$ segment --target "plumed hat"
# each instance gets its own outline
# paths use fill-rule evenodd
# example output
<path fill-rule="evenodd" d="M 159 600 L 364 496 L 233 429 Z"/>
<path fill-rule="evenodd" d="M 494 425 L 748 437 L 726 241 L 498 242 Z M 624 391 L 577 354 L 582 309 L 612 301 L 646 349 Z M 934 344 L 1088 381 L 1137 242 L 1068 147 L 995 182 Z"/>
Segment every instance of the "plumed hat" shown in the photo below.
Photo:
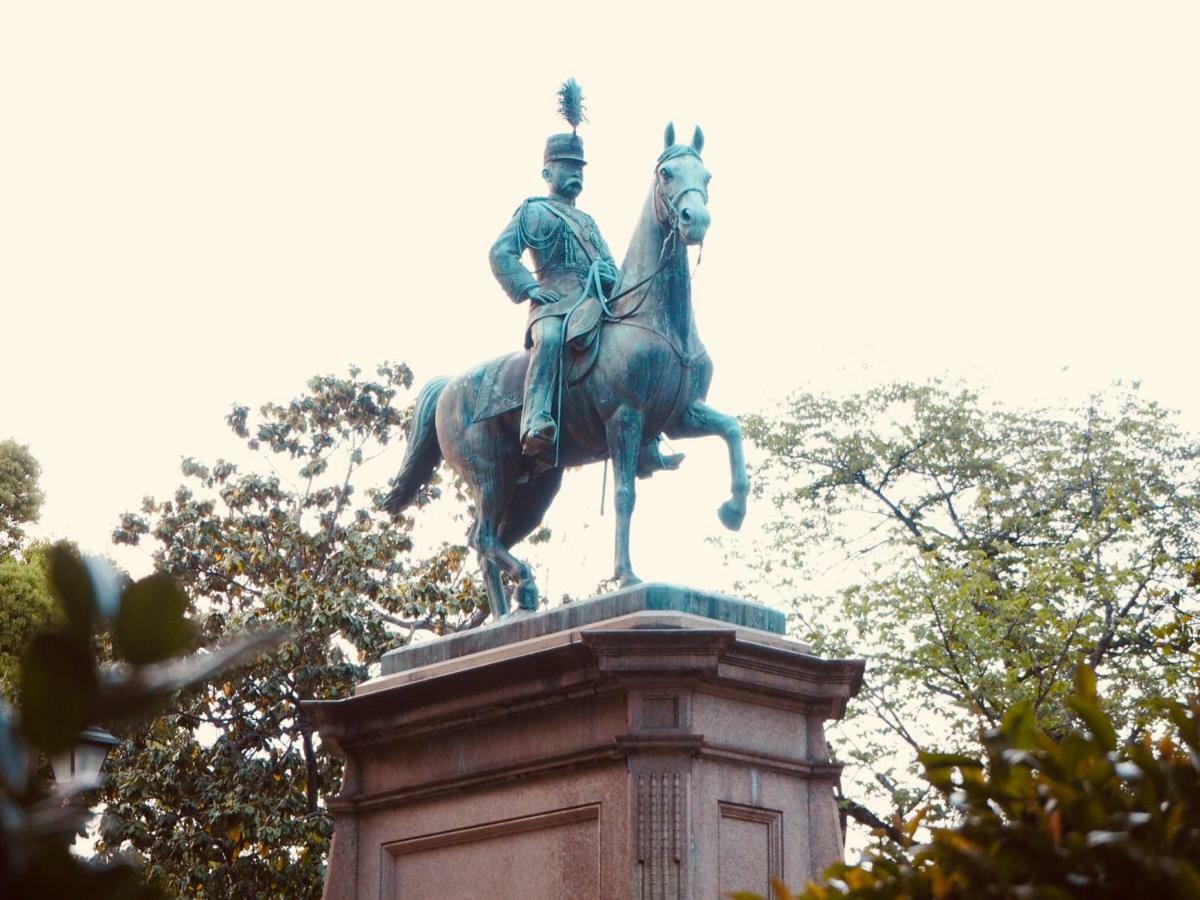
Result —
<path fill-rule="evenodd" d="M 578 125 L 585 120 L 582 91 L 577 82 L 571 78 L 562 84 L 558 92 L 560 113 L 572 127 L 572 132 L 551 135 L 546 142 L 544 153 L 544 162 L 555 160 L 574 160 L 586 165 L 583 150 L 583 142 L 576 132 Z"/>

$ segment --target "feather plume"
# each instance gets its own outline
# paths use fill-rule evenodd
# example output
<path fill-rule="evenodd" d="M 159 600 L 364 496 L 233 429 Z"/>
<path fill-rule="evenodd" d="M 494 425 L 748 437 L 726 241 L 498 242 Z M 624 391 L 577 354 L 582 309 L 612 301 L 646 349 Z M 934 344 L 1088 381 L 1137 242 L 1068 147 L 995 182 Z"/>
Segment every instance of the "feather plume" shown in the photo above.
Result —
<path fill-rule="evenodd" d="M 573 134 L 581 122 L 586 120 L 584 113 L 583 96 L 581 88 L 574 78 L 570 78 L 563 83 L 558 92 L 559 104 L 559 112 L 572 127 Z"/>

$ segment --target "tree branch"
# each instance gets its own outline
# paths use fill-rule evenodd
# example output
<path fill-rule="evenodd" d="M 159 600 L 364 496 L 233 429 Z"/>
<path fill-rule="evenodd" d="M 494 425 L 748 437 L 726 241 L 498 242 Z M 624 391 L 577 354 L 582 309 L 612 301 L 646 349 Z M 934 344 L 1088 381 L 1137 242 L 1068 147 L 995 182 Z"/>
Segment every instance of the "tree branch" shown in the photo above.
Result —
<path fill-rule="evenodd" d="M 911 838 L 893 824 L 885 821 L 862 804 L 843 795 L 838 800 L 838 805 L 849 817 L 871 829 L 881 831 L 891 840 L 903 847 L 910 847 L 913 842 Z"/>
<path fill-rule="evenodd" d="M 922 552 L 933 552 L 935 547 L 927 541 L 920 527 L 912 517 L 907 514 L 878 488 L 871 484 L 866 478 L 865 473 L 861 472 L 854 473 L 854 481 L 882 502 L 890 511 L 893 516 L 904 525 L 909 532 L 917 539 L 918 545 Z"/>

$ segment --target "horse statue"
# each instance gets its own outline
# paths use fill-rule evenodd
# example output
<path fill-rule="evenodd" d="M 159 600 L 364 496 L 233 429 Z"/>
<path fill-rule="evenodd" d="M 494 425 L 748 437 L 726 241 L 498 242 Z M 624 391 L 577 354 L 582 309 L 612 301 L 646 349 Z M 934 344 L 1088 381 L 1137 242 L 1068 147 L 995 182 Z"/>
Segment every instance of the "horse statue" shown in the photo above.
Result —
<path fill-rule="evenodd" d="M 599 300 L 599 324 L 579 335 L 574 316 L 567 323 L 568 344 L 584 349 L 566 349 L 560 366 L 559 441 L 556 464 L 531 473 L 519 443 L 520 389 L 527 364 L 526 352 L 516 352 L 457 377 L 436 379 L 421 389 L 415 405 L 405 458 L 383 506 L 396 516 L 419 496 L 443 457 L 468 486 L 475 504 L 475 518 L 468 544 L 477 551 L 492 615 L 498 619 L 511 611 L 500 573 L 505 571 L 515 580 L 514 599 L 521 610 L 537 610 L 538 590 L 531 568 L 510 550 L 537 528 L 560 488 L 565 467 L 612 460 L 616 522 L 615 575 L 622 588 L 639 583 L 630 560 L 630 525 L 635 502 L 635 481 L 640 450 L 662 432 L 672 439 L 719 436 L 727 443 L 732 478 L 731 495 L 718 509 L 719 520 L 730 530 L 741 528 L 749 486 L 737 419 L 705 404 L 713 365 L 698 336 L 693 317 L 688 246 L 702 244 L 710 222 L 707 185 L 711 176 L 700 158 L 704 137 L 698 126 L 690 144 L 676 144 L 673 125 L 668 125 L 653 181 L 621 268 L 621 279 L 611 298 Z"/>

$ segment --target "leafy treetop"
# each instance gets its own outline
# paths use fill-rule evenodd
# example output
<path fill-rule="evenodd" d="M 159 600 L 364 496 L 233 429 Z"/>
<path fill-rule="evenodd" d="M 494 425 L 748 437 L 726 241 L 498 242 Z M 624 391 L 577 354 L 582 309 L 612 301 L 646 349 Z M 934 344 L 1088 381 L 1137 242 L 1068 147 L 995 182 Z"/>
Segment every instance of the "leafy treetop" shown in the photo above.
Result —
<path fill-rule="evenodd" d="M 38 486 L 40 466 L 27 447 L 10 439 L 0 442 L 0 557 L 12 554 L 19 548 L 24 538 L 23 525 L 36 521 L 43 501 L 43 495 Z"/>
<path fill-rule="evenodd" d="M 101 832 L 104 853 L 138 852 L 147 873 L 179 896 L 319 897 L 332 824 L 323 799 L 337 792 L 342 763 L 323 750 L 311 723 L 299 712 L 302 701 L 346 697 L 386 650 L 405 644 L 418 629 L 441 634 L 480 623 L 487 612 L 476 580 L 468 573 L 465 547 L 444 545 L 428 558 L 412 558 L 411 519 L 393 520 L 381 511 L 377 490 L 359 491 L 364 468 L 405 429 L 410 413 L 397 399 L 413 382 L 407 366 L 384 364 L 369 377 L 353 368 L 347 377 L 322 376 L 309 380 L 307 392 L 286 403 L 266 403 L 253 416 L 246 406 L 235 406 L 226 422 L 262 465 L 244 468 L 228 461 L 183 461 L 184 482 L 170 499 L 146 499 L 140 512 L 123 515 L 113 539 L 133 545 L 152 537 L 157 567 L 182 583 L 202 620 L 201 643 L 212 643 L 229 629 L 264 623 L 290 628 L 293 637 L 275 653 L 231 679 L 187 692 L 170 711 L 129 734 L 114 756 Z"/>
<path fill-rule="evenodd" d="M 1091 668 L 1081 665 L 1065 702 L 1082 726 L 1051 735 L 1037 726 L 1032 703 L 1021 701 L 1004 715 L 999 726 L 984 736 L 984 754 L 927 754 L 921 758 L 929 785 L 955 810 L 959 821 L 952 827 L 934 828 L 928 843 L 901 848 L 893 844 L 874 852 L 861 864 L 830 867 L 826 884 L 812 885 L 796 896 L 777 884 L 778 900 L 975 900 L 979 898 L 1035 898 L 1039 900 L 1106 900 L 1142 896 L 1171 900 L 1200 898 L 1200 698 L 1159 704 L 1159 713 L 1174 735 L 1155 739 L 1148 734 L 1120 747 L 1113 718 L 1104 712 Z M 902 826 L 909 839 L 921 821 L 917 815 Z M 762 900 L 749 894 L 737 894 L 734 900 Z"/>
<path fill-rule="evenodd" d="M 769 545 L 754 562 L 760 580 L 796 594 L 795 621 L 821 653 L 866 655 L 870 674 L 860 700 L 858 720 L 842 731 L 845 758 L 859 767 L 858 799 L 844 802 L 852 816 L 873 826 L 887 825 L 889 806 L 903 815 L 938 797 L 914 780 L 916 755 L 934 741 L 962 751 L 975 745 L 978 729 L 998 726 L 1005 710 L 1026 702 L 1040 726 L 1055 734 L 1069 722 L 1069 673 L 1080 660 L 1090 665 L 1105 685 L 1105 705 L 1120 731 L 1133 735 L 1144 723 L 1145 700 L 1176 698 L 1200 671 L 1196 650 L 1200 547 L 1200 444 L 1179 429 L 1171 412 L 1142 397 L 1136 387 L 1118 387 L 1071 411 L 1013 410 L 986 405 L 975 392 L 937 383 L 889 385 L 842 399 L 797 393 L 777 417 L 751 416 L 745 422 L 747 434 L 767 452 L 755 484 L 774 506 Z"/>

